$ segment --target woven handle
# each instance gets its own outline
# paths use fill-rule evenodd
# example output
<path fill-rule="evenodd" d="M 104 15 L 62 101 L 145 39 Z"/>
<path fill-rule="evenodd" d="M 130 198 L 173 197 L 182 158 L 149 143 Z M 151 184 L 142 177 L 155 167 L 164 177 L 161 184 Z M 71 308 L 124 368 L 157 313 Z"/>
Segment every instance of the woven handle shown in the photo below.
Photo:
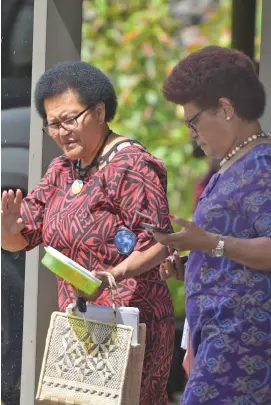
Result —
<path fill-rule="evenodd" d="M 124 306 L 122 297 L 120 296 L 118 287 L 116 282 L 115 279 L 111 273 L 107 272 L 104 273 L 107 275 L 110 288 L 111 297 L 112 301 L 112 305 L 114 312 L 115 310 L 115 301 L 114 288 L 116 292 L 118 297 L 120 300 L 121 306 Z"/>
<path fill-rule="evenodd" d="M 118 287 L 116 282 L 115 279 L 112 274 L 108 272 L 104 272 L 108 279 L 109 287 L 111 295 L 111 297 L 113 313 L 114 318 L 113 319 L 114 323 L 116 320 L 116 313 L 115 294 L 115 290 L 120 301 L 120 306 L 124 306 L 123 300 L 121 296 L 120 295 Z M 86 301 L 81 297 L 77 297 L 76 305 L 78 309 L 81 313 L 85 313 L 87 310 Z"/>

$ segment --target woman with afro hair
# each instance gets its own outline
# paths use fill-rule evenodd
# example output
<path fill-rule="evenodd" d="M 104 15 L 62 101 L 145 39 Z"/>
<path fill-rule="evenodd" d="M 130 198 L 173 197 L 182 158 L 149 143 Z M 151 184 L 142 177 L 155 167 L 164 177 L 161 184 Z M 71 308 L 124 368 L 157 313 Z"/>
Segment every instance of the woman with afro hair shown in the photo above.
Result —
<path fill-rule="evenodd" d="M 4 191 L 2 198 L 2 247 L 8 251 L 29 250 L 42 243 L 46 246 L 51 246 L 89 270 L 102 280 L 102 287 L 97 295 L 83 298 L 98 305 L 112 305 L 111 296 L 105 271 L 110 272 L 118 283 L 120 294 L 125 306 L 139 307 L 140 321 L 147 325 L 147 333 L 140 399 L 140 405 L 168 405 L 166 388 L 174 346 L 174 314 L 167 283 L 160 278 L 159 266 L 168 254 L 168 249 L 153 239 L 152 233 L 141 226 L 141 222 L 151 222 L 162 228 L 172 230 L 168 212 L 168 204 L 166 195 L 167 181 L 166 169 L 162 162 L 153 156 L 140 144 L 114 132 L 109 127 L 110 121 L 114 118 L 117 107 L 117 100 L 114 88 L 109 80 L 99 69 L 84 62 L 62 62 L 45 72 L 36 85 L 35 100 L 37 111 L 44 121 L 43 133 L 57 143 L 63 154 L 52 161 L 40 184 L 23 199 L 21 191 Z M 77 300 L 73 288 L 58 277 L 59 309 L 64 312 L 68 304 Z"/>

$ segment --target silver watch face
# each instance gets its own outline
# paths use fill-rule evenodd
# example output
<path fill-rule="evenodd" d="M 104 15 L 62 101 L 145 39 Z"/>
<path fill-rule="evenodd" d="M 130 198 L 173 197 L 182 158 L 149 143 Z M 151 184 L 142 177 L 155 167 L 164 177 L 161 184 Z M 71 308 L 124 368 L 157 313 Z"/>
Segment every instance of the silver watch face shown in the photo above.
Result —
<path fill-rule="evenodd" d="M 212 255 L 215 257 L 222 257 L 224 252 L 224 250 L 222 249 L 215 249 L 214 251 L 213 249 Z"/>
<path fill-rule="evenodd" d="M 212 256 L 215 257 L 222 257 L 224 254 L 224 241 L 223 237 L 220 236 L 220 239 L 216 248 L 212 250 Z"/>

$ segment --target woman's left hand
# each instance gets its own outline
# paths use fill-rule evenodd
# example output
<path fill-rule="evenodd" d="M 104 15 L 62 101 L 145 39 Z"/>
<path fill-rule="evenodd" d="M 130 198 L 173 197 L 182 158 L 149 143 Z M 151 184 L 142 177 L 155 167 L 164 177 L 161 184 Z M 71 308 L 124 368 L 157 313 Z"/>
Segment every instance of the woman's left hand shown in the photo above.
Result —
<path fill-rule="evenodd" d="M 167 257 L 165 261 L 165 263 L 160 264 L 160 276 L 162 280 L 166 280 L 169 278 L 173 277 L 177 279 L 178 280 L 184 280 L 184 276 L 185 266 L 182 261 L 178 253 L 174 253 L 173 257 L 171 256 Z"/>
<path fill-rule="evenodd" d="M 109 283 L 107 274 L 103 271 L 92 271 L 91 274 L 98 279 L 102 281 L 102 283 L 98 290 L 96 290 L 94 294 L 90 295 L 85 294 L 84 292 L 79 290 L 74 287 L 73 287 L 75 295 L 79 297 L 82 297 L 86 302 L 91 301 L 95 301 L 100 295 L 105 288 L 109 287 Z"/>
<path fill-rule="evenodd" d="M 192 222 L 181 218 L 176 218 L 172 220 L 179 225 L 183 227 L 183 230 L 179 232 L 168 234 L 157 232 L 153 232 L 155 240 L 160 243 L 175 249 L 179 251 L 185 251 L 196 250 L 209 252 L 217 246 L 219 239 L 219 235 L 213 234 L 205 231 L 201 228 Z"/>

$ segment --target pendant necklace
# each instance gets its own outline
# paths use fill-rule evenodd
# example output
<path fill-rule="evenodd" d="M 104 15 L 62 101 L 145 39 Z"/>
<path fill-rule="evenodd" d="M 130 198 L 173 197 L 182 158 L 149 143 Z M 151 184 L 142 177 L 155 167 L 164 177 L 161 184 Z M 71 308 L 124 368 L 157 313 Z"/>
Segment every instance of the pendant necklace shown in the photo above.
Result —
<path fill-rule="evenodd" d="M 78 171 L 79 176 L 80 177 L 75 180 L 74 181 L 71 188 L 72 193 L 75 195 L 79 194 L 82 190 L 84 185 L 84 179 L 87 174 L 92 167 L 96 165 L 97 165 L 97 159 L 99 155 L 102 151 L 108 139 L 112 132 L 112 130 L 109 130 L 102 144 L 93 160 L 90 164 L 83 168 L 81 168 L 81 163 L 82 165 L 81 159 L 76 162 L 76 166 Z"/>
<path fill-rule="evenodd" d="M 83 187 L 83 180 L 79 179 L 77 179 L 73 182 L 72 187 L 72 193 L 75 195 L 80 193 Z"/>

